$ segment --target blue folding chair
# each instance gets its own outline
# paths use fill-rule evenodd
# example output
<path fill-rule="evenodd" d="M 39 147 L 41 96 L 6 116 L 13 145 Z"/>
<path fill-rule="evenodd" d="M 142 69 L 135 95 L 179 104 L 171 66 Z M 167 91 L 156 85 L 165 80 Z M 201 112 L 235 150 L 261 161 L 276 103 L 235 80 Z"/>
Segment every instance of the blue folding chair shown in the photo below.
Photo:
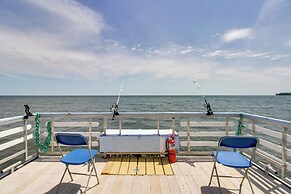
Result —
<path fill-rule="evenodd" d="M 68 171 L 72 182 L 73 180 L 72 174 L 81 175 L 85 175 L 89 176 L 84 193 L 86 193 L 93 170 L 94 170 L 97 181 L 97 186 L 99 183 L 99 181 L 96 168 L 94 162 L 98 151 L 96 150 L 90 149 L 87 138 L 79 134 L 65 133 L 56 133 L 55 136 L 56 141 L 59 149 L 61 153 L 62 157 L 60 161 L 66 165 L 66 168 L 63 174 L 57 189 L 57 193 L 58 192 L 60 184 L 61 184 L 66 173 Z M 71 172 L 69 169 L 69 165 L 85 165 L 83 164 L 88 164 L 88 172 L 90 171 L 90 174 Z M 64 155 L 62 150 L 60 144 L 66 146 L 79 147 Z M 91 171 L 90 169 L 92 166 Z"/>
<path fill-rule="evenodd" d="M 246 177 L 250 185 L 253 194 L 254 192 L 248 174 L 249 167 L 253 166 L 252 165 L 252 160 L 255 154 L 256 149 L 259 143 L 259 139 L 257 137 L 247 136 L 225 136 L 219 139 L 217 150 L 213 152 L 215 159 L 212 171 L 210 181 L 208 186 L 210 186 L 214 172 L 215 169 L 215 171 L 219 187 L 221 188 L 219 177 L 217 170 L 216 163 L 222 164 L 222 165 L 230 167 L 235 168 L 245 169 L 245 172 L 241 182 L 240 185 L 239 193 L 241 193 L 242 185 Z M 240 149 L 242 152 L 242 149 L 252 148 L 250 156 L 250 159 L 248 159 L 243 155 L 239 152 L 233 151 L 235 150 L 229 151 L 222 150 L 222 147 L 234 149 Z"/>

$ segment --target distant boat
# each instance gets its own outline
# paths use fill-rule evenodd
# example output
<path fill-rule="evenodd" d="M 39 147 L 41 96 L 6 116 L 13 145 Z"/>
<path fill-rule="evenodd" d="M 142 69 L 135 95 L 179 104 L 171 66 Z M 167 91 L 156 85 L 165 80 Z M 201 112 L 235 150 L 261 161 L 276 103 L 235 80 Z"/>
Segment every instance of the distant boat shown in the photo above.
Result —
<path fill-rule="evenodd" d="M 276 93 L 276 95 L 291 95 L 291 92 L 284 92 L 282 93 Z"/>

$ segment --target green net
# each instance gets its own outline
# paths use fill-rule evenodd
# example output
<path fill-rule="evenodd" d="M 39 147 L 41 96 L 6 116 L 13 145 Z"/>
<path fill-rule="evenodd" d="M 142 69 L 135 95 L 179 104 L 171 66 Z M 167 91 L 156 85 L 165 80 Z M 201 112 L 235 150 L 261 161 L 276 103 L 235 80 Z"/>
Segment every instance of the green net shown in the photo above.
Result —
<path fill-rule="evenodd" d="M 50 146 L 51 136 L 51 125 L 52 121 L 51 120 L 46 123 L 46 128 L 48 133 L 43 144 L 40 143 L 40 114 L 38 113 L 36 113 L 35 121 L 36 125 L 35 133 L 36 141 L 36 145 L 39 149 L 41 154 L 43 154 L 47 152 L 48 150 L 49 144 Z"/>

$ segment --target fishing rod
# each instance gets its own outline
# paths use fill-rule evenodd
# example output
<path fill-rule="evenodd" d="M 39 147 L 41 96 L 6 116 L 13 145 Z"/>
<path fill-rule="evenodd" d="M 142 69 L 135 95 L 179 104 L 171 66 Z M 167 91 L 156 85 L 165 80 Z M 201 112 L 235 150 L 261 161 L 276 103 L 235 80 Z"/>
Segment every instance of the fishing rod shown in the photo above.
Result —
<path fill-rule="evenodd" d="M 122 90 L 123 86 L 124 80 L 123 80 L 120 88 L 118 97 L 116 103 L 115 103 L 111 106 L 110 111 L 113 112 L 112 119 L 113 120 L 115 119 L 113 118 L 117 115 L 119 115 L 118 108 L 118 106 Z"/>
<path fill-rule="evenodd" d="M 202 96 L 204 100 L 204 106 L 207 110 L 207 115 L 213 115 L 213 111 L 211 110 L 211 106 L 210 105 L 207 101 L 204 95 L 200 89 L 200 88 L 196 80 L 193 79 L 193 83 L 197 85 L 197 89 L 201 92 L 200 93 Z"/>

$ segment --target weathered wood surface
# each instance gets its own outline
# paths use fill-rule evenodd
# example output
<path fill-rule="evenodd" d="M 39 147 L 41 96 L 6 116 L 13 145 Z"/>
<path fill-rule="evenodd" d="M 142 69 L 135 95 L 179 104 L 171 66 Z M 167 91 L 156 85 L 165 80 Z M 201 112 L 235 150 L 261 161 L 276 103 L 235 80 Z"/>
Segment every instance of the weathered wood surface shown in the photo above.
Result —
<path fill-rule="evenodd" d="M 208 186 L 213 163 L 212 158 L 190 157 L 179 157 L 177 163 L 171 164 L 174 174 L 173 176 L 159 175 L 160 176 L 150 175 L 139 176 L 123 175 L 101 175 L 101 173 L 108 163 L 106 159 L 99 157 L 96 162 L 96 165 L 99 176 L 100 184 L 96 186 L 96 179 L 91 178 L 89 186 L 94 186 L 86 193 L 113 193 L 111 194 L 122 193 L 126 194 L 129 193 L 135 194 L 142 193 L 176 193 L 206 193 L 220 193 L 216 178 L 214 178 L 212 184 Z M 65 167 L 62 163 L 58 162 L 59 158 L 55 157 L 49 157 L 38 159 L 18 170 L 13 174 L 6 177 L 0 181 L 0 190 L 2 194 L 11 193 L 49 193 L 47 194 L 56 193 L 56 189 Z M 254 187 L 255 193 L 291 193 L 290 189 L 285 186 L 281 183 L 273 179 L 254 167 L 250 171 L 250 177 Z M 225 176 L 221 178 L 222 193 L 238 193 L 239 185 L 241 179 L 242 171 L 218 165 L 218 173 Z M 80 190 L 84 192 L 84 187 L 88 177 L 75 175 L 73 182 L 69 182 L 70 178 L 67 175 L 60 187 L 59 193 L 81 193 Z M 87 172 L 87 166 L 72 166 L 72 171 Z M 243 185 L 242 193 L 251 193 L 250 187 L 246 180 Z M 153 166 L 157 164 L 153 158 Z"/>

